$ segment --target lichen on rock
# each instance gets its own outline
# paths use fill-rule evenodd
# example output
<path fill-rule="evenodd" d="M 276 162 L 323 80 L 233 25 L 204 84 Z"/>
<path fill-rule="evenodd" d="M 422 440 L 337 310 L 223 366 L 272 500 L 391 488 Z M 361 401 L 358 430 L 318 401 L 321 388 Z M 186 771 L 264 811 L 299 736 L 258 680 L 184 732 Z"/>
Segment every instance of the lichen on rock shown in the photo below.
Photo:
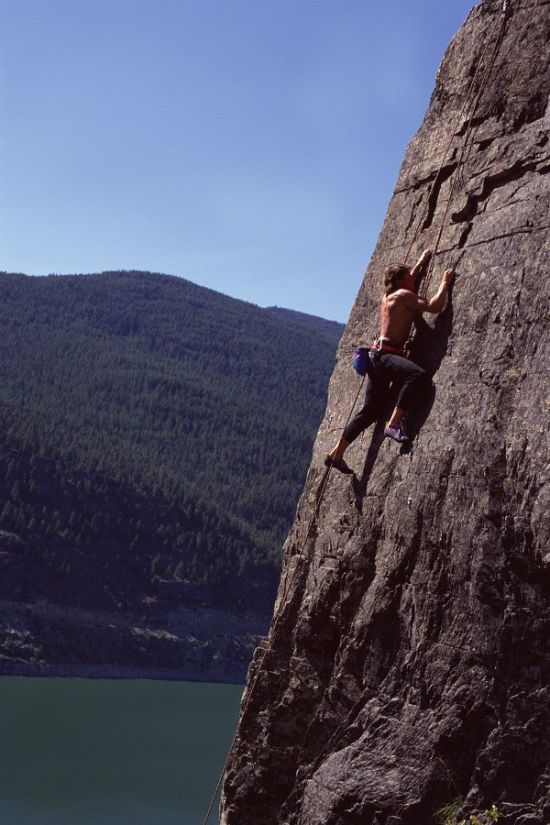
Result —
<path fill-rule="evenodd" d="M 464 104 L 480 59 L 488 61 L 503 2 L 486 0 L 474 9 L 444 56 L 426 119 L 408 148 L 382 231 L 341 341 L 327 405 L 293 527 L 285 545 L 281 587 L 267 647 L 258 650 L 250 669 L 239 727 L 225 774 L 221 821 L 225 825 L 430 825 L 441 806 L 459 798 L 466 812 L 484 811 L 496 803 L 505 825 L 547 825 L 550 821 L 549 553 L 550 517 L 547 439 L 550 159 L 550 5 L 547 0 L 511 0 L 493 70 L 477 72 L 484 82 L 474 114 Z M 434 244 L 444 217 L 444 229 L 435 267 L 457 266 L 457 277 L 445 311 L 415 340 L 413 358 L 433 373 L 433 390 L 417 416 L 418 438 L 408 455 L 381 437 L 380 425 L 357 440 L 345 456 L 357 475 L 352 479 L 332 473 L 316 515 L 325 455 L 345 423 L 359 381 L 350 368 L 351 350 L 376 335 L 382 269 L 405 256 L 422 218 L 412 255 Z"/>

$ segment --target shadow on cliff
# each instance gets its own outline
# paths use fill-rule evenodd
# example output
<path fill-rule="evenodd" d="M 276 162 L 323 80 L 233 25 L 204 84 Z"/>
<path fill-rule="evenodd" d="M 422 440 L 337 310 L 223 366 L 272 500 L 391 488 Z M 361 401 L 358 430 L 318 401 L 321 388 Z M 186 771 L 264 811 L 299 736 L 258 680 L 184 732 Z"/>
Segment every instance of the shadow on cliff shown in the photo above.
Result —
<path fill-rule="evenodd" d="M 420 314 L 415 319 L 416 331 L 410 354 L 412 360 L 427 371 L 432 379 L 439 369 L 448 349 L 448 344 L 453 325 L 453 307 L 452 296 L 454 280 L 449 289 L 446 307 L 444 311 L 437 315 L 432 328 Z M 352 483 L 357 509 L 362 513 L 362 504 L 367 492 L 368 484 L 384 439 L 384 422 L 388 419 L 395 404 L 399 390 L 399 386 L 392 386 L 387 401 L 384 418 L 376 423 L 366 457 L 361 476 L 353 476 Z M 400 455 L 412 454 L 414 448 L 414 443 L 430 415 L 436 396 L 435 386 L 431 380 L 425 391 L 417 399 L 405 422 L 407 432 L 411 440 L 400 448 Z"/>
<path fill-rule="evenodd" d="M 453 304 L 452 299 L 454 282 L 450 286 L 445 310 L 436 316 L 433 329 L 420 314 L 415 320 L 416 332 L 410 354 L 411 359 L 426 370 L 432 379 L 438 371 L 448 351 L 453 324 Z M 401 454 L 411 453 L 414 448 L 414 439 L 418 436 L 429 417 L 436 397 L 436 388 L 431 380 L 428 388 L 417 400 L 406 420 L 407 432 L 411 439 L 408 445 L 401 448 Z"/>

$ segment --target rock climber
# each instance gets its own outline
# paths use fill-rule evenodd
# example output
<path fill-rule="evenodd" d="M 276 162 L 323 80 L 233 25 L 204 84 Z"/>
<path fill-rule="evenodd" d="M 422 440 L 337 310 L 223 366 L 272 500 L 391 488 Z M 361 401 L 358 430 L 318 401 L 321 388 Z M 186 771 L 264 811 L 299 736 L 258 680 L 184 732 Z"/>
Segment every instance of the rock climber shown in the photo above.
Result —
<path fill-rule="evenodd" d="M 384 273 L 384 292 L 381 304 L 380 334 L 370 349 L 369 357 L 371 361 L 364 405 L 347 425 L 337 445 L 325 458 L 325 465 L 334 467 L 343 473 L 353 474 L 343 457 L 346 450 L 364 429 L 384 416 L 390 384 L 399 387 L 397 402 L 383 434 L 401 444 L 409 440 L 402 421 L 418 394 L 430 382 L 430 376 L 425 370 L 407 358 L 404 347 L 416 316 L 420 313 L 440 313 L 444 308 L 448 290 L 454 276 L 454 269 L 445 270 L 438 290 L 430 300 L 417 295 L 420 276 L 432 257 L 432 251 L 426 248 L 413 269 L 402 263 L 387 267 Z"/>

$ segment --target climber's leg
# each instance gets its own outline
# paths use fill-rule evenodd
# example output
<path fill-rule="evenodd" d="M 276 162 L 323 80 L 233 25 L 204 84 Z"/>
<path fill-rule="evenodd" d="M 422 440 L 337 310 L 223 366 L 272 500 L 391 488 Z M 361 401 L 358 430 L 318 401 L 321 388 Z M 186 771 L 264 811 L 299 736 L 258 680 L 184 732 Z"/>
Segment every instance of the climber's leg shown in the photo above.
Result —
<path fill-rule="evenodd" d="M 380 418 L 382 406 L 388 389 L 388 384 L 380 374 L 380 380 L 377 379 L 376 388 L 370 377 L 368 380 L 364 403 L 362 407 L 351 420 L 345 428 L 339 441 L 325 459 L 326 466 L 332 466 L 344 473 L 353 473 L 342 457 L 350 444 L 369 426 Z"/>
<path fill-rule="evenodd" d="M 387 372 L 391 374 L 394 381 L 399 382 L 401 386 L 395 407 L 385 430 L 385 434 L 400 443 L 409 440 L 402 423 L 406 413 L 429 379 L 428 373 L 412 361 L 398 355 L 384 354 L 381 359 Z"/>

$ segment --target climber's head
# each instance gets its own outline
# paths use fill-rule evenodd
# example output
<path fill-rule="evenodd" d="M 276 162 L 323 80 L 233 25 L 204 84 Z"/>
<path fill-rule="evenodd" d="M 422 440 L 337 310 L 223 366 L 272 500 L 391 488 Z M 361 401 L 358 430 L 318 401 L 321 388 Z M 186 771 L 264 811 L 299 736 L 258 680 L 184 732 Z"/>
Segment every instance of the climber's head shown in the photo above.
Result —
<path fill-rule="evenodd" d="M 416 281 L 415 277 L 412 273 L 410 267 L 401 263 L 393 265 L 387 267 L 384 272 L 384 294 L 387 296 L 399 289 L 403 289 L 414 290 L 416 286 Z"/>

